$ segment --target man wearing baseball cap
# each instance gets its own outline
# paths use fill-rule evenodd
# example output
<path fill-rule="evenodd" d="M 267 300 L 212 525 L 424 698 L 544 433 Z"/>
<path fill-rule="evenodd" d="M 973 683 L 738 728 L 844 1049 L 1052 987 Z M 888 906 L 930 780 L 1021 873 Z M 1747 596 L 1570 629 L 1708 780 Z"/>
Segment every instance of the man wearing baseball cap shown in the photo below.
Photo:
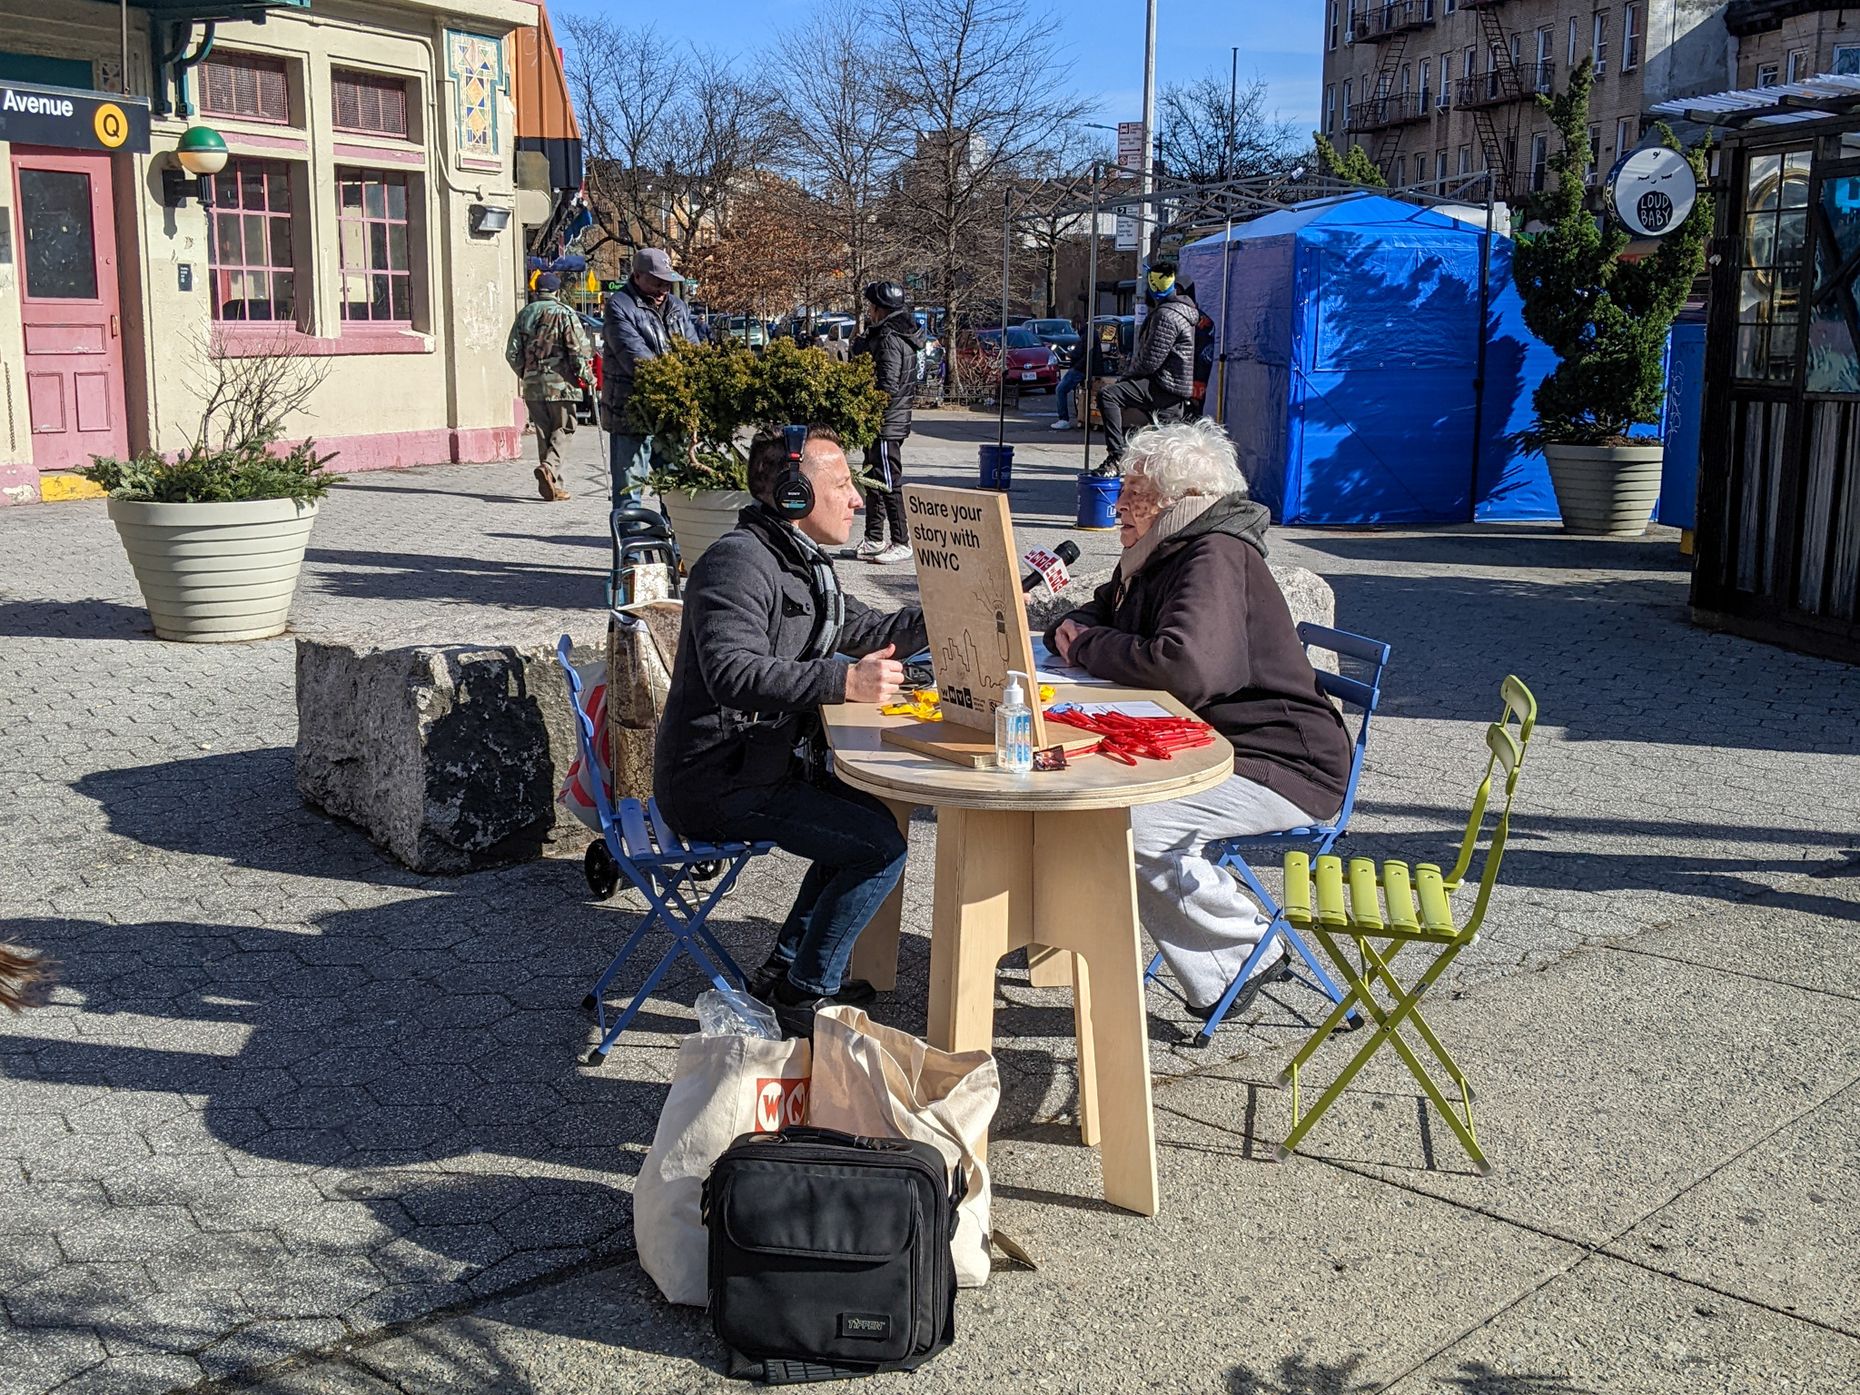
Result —
<path fill-rule="evenodd" d="M 603 330 L 603 424 L 610 433 L 610 462 L 614 508 L 637 503 L 652 461 L 653 437 L 641 433 L 628 412 L 637 364 L 666 354 L 677 340 L 696 342 L 698 337 L 688 305 L 673 292 L 686 279 L 677 273 L 666 250 L 649 248 L 636 251 L 629 280 L 606 301 Z"/>
<path fill-rule="evenodd" d="M 592 347 L 578 316 L 558 299 L 561 279 L 552 272 L 537 275 L 529 303 L 518 315 L 507 339 L 506 360 L 522 381 L 521 393 L 537 438 L 538 462 L 535 473 L 542 499 L 553 501 L 569 499 L 557 469 L 560 463 L 559 437 L 575 430 L 575 406 L 581 398 L 581 384 L 593 378 Z"/>

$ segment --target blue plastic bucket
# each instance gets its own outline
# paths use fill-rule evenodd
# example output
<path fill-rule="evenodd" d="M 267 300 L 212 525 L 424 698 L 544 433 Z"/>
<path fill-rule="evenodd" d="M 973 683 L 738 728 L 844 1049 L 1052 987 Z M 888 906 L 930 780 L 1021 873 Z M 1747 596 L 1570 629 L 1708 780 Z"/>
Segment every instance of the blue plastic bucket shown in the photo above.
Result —
<path fill-rule="evenodd" d="M 1123 481 L 1121 476 L 1099 476 L 1083 470 L 1078 476 L 1076 527 L 1081 529 L 1100 530 L 1114 529 L 1118 526 L 1114 511 L 1121 492 Z"/>
<path fill-rule="evenodd" d="M 1014 449 L 1013 445 L 982 444 L 979 449 L 980 487 L 1005 491 L 1010 488 Z"/>

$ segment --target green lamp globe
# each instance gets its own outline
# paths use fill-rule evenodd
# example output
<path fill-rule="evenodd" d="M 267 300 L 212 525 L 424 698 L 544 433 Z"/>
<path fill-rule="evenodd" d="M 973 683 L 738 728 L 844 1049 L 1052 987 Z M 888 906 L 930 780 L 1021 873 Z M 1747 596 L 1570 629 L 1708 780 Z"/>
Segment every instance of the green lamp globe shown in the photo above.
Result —
<path fill-rule="evenodd" d="M 192 126 L 183 133 L 176 147 L 176 156 L 182 167 L 192 175 L 211 175 L 220 172 L 228 162 L 229 152 L 223 137 L 216 131 L 203 126 Z"/>

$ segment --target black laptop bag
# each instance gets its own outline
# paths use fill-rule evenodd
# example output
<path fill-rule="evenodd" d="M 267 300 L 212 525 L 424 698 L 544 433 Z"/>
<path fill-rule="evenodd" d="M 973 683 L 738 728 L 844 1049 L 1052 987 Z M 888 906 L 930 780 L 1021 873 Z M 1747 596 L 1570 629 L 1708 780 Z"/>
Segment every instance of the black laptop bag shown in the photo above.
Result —
<path fill-rule="evenodd" d="M 704 1213 L 709 1239 L 709 1303 L 713 1329 L 732 1352 L 731 1375 L 782 1383 L 841 1378 L 917 1368 L 953 1341 L 956 1279 L 950 1247 L 966 1182 L 959 1169 L 953 1183 L 941 1154 L 927 1143 L 861 1137 L 826 1129 L 798 1126 L 782 1133 L 741 1135 L 717 1160 L 704 1186 Z"/>

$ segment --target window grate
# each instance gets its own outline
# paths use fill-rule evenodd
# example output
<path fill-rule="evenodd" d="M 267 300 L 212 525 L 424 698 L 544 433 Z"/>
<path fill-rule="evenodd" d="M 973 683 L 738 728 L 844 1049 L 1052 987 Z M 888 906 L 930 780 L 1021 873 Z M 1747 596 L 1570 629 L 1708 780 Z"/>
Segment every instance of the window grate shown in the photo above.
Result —
<path fill-rule="evenodd" d="M 333 125 L 341 130 L 406 138 L 409 134 L 408 119 L 407 83 L 404 79 L 338 68 L 332 76 Z"/>
<path fill-rule="evenodd" d="M 289 86 L 284 60 L 249 54 L 219 53 L 202 62 L 199 75 L 200 107 L 203 114 L 287 124 L 290 119 Z"/>

